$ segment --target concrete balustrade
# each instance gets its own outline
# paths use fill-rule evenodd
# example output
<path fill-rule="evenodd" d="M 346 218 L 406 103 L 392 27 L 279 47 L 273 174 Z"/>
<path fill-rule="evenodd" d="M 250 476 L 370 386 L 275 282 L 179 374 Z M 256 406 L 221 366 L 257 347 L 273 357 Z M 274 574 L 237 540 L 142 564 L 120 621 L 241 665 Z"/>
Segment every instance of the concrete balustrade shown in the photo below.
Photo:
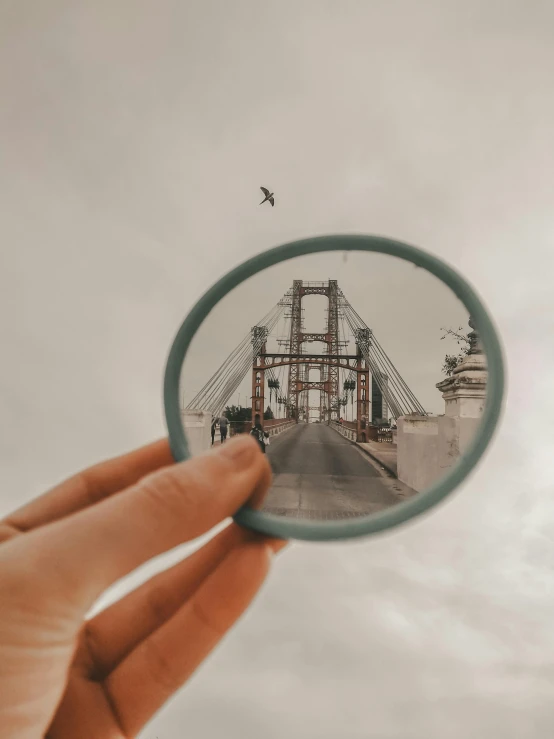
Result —
<path fill-rule="evenodd" d="M 182 410 L 181 415 L 183 426 L 191 455 L 196 455 L 202 453 L 211 447 L 211 423 L 212 415 L 209 411 L 195 410 Z"/>
<path fill-rule="evenodd" d="M 194 410 L 181 410 L 181 416 L 189 448 L 191 455 L 195 455 L 205 452 L 211 448 L 211 429 L 212 415 L 210 411 Z M 264 422 L 264 431 L 268 432 L 271 437 L 276 436 L 296 425 L 295 420 L 285 419 L 272 419 Z M 251 426 L 250 421 L 240 425 L 243 427 L 242 433 L 249 433 Z M 229 437 L 235 436 L 236 430 L 233 423 L 229 423 Z M 216 433 L 216 443 L 219 443 L 219 430 Z"/>
<path fill-rule="evenodd" d="M 296 422 L 293 420 L 283 420 L 279 423 L 269 426 L 267 421 L 264 422 L 264 431 L 269 433 L 270 437 L 278 435 L 284 431 L 296 425 Z"/>
<path fill-rule="evenodd" d="M 346 438 L 350 440 L 355 442 L 357 436 L 356 431 L 351 428 L 345 426 L 335 421 L 331 421 L 329 425 L 332 428 L 337 431 Z"/>
<path fill-rule="evenodd" d="M 357 431 L 357 422 L 355 421 L 347 421 L 343 420 L 342 426 L 351 430 L 356 431 Z"/>
<path fill-rule="evenodd" d="M 439 462 L 439 417 L 424 416 L 417 414 L 397 418 L 397 478 L 413 489 L 419 492 L 427 489 L 441 477 Z"/>

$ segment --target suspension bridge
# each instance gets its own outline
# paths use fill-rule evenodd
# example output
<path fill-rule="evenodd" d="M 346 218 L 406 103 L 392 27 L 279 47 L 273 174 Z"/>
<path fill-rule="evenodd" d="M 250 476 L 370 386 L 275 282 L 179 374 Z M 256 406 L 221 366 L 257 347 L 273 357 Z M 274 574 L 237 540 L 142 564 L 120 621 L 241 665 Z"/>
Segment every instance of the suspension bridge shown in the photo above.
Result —
<path fill-rule="evenodd" d="M 244 337 L 204 386 L 186 406 L 186 410 L 205 410 L 217 417 L 221 415 L 247 376 L 251 372 L 251 422 L 258 413 L 263 426 L 266 399 L 275 404 L 277 417 L 306 423 L 315 420 L 321 422 L 338 421 L 347 405 L 355 406 L 350 423 L 356 430 L 357 442 L 367 435 L 366 429 L 411 413 L 426 414 L 424 409 L 397 370 L 372 331 L 348 301 L 336 281 L 312 282 L 294 280 L 293 285 L 278 302 Z M 311 295 L 325 296 L 328 300 L 326 327 L 324 332 L 305 332 L 302 300 Z M 274 335 L 274 330 L 284 318 L 284 327 Z M 314 351 L 313 344 L 319 344 L 319 351 Z M 270 338 L 276 346 L 269 348 Z"/>
<path fill-rule="evenodd" d="M 266 431 L 284 431 L 271 439 L 267 451 L 274 473 L 274 483 L 266 502 L 266 509 L 292 515 L 330 518 L 356 515 L 390 505 L 412 492 L 396 480 L 388 480 L 352 442 L 363 443 L 376 438 L 379 428 L 411 413 L 426 415 L 425 410 L 398 371 L 373 332 L 350 303 L 336 281 L 314 282 L 294 280 L 292 286 L 266 315 L 250 329 L 213 375 L 185 407 L 185 411 L 205 411 L 217 418 L 224 414 L 237 390 L 247 383 L 250 401 L 246 411 L 250 417 L 238 425 L 241 431 L 247 431 L 258 421 Z M 310 296 L 322 296 L 327 299 L 323 332 L 306 331 L 304 300 Z"/>

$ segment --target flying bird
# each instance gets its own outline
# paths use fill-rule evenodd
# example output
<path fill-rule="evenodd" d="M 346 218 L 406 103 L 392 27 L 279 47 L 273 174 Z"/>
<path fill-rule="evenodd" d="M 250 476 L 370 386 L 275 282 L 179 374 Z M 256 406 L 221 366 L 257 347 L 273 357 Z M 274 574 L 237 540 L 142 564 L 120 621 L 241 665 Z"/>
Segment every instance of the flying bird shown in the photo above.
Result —
<path fill-rule="evenodd" d="M 271 202 L 272 208 L 274 205 L 274 193 L 270 193 L 269 190 L 264 187 L 259 188 L 261 189 L 265 196 L 264 200 L 260 203 L 260 205 L 267 201 Z"/>

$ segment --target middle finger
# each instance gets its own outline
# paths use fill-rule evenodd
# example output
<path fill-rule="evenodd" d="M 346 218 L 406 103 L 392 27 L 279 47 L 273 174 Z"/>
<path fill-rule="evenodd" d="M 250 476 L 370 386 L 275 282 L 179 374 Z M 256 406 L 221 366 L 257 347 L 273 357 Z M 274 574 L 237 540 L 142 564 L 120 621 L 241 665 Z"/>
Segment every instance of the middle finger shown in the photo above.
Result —
<path fill-rule="evenodd" d="M 130 593 L 88 621 L 84 626 L 80 651 L 75 660 L 90 674 L 92 668 L 94 679 L 102 680 L 142 641 L 172 616 L 189 599 L 205 578 L 211 574 L 235 546 L 257 536 L 233 523 L 232 523 L 189 557 L 148 580 Z"/>

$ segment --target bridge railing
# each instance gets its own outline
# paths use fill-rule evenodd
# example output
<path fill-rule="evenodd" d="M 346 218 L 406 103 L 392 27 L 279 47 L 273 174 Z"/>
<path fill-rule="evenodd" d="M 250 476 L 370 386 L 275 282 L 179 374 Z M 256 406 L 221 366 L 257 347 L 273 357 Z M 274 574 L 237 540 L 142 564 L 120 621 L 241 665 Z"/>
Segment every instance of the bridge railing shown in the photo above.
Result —
<path fill-rule="evenodd" d="M 264 425 L 264 430 L 270 433 L 270 437 L 274 436 L 279 434 L 288 429 L 296 425 L 296 421 L 292 420 L 282 420 L 282 422 L 269 426 Z"/>
<path fill-rule="evenodd" d="M 391 428 L 379 428 L 377 432 L 377 441 L 382 442 L 393 443 L 393 432 Z"/>
<path fill-rule="evenodd" d="M 286 419 L 272 419 L 269 421 L 264 421 L 264 431 L 269 433 L 270 437 L 277 435 L 297 424 L 294 420 Z M 246 421 L 242 422 L 230 422 L 230 436 L 233 436 L 237 434 L 249 433 L 252 427 L 251 421 Z"/>
<path fill-rule="evenodd" d="M 347 428 L 351 430 L 357 431 L 357 422 L 355 421 L 349 421 L 343 420 L 342 425 Z"/>
<path fill-rule="evenodd" d="M 335 421 L 330 421 L 330 426 L 337 431 L 346 438 L 352 441 L 356 441 L 357 435 L 356 431 Z"/>

